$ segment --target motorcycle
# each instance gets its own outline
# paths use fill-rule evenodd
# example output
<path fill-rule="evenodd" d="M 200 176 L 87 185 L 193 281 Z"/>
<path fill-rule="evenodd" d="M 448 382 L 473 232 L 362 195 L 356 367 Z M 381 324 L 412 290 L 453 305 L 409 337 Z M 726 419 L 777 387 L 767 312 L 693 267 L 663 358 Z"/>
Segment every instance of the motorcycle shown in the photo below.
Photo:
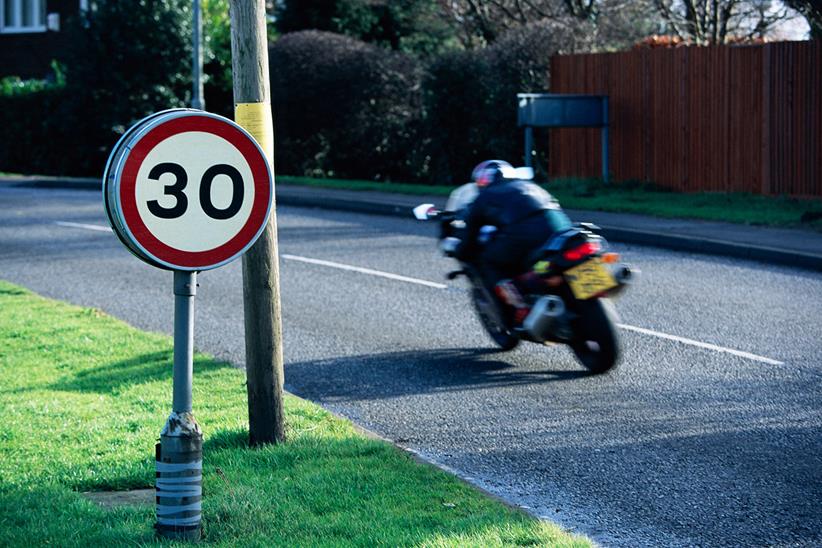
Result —
<path fill-rule="evenodd" d="M 607 251 L 607 242 L 597 231 L 598 227 L 590 223 L 578 223 L 551 235 L 528 259 L 529 269 L 512 280 L 530 310 L 522 323 L 516 322 L 510 306 L 506 305 L 483 283 L 480 264 L 460 262 L 460 268 L 446 274 L 449 281 L 461 276 L 468 278 L 473 305 L 484 328 L 501 350 L 512 350 L 522 340 L 542 344 L 566 344 L 570 347 L 581 364 L 594 374 L 606 373 L 618 362 L 620 352 L 617 331 L 618 317 L 610 299 L 619 295 L 638 278 L 638 271 L 619 261 L 618 254 Z M 454 257 L 465 226 L 464 216 L 470 203 L 476 196 L 476 190 L 465 184 L 453 192 L 444 211 L 440 211 L 432 204 L 421 204 L 412 210 L 418 220 L 440 220 L 440 248 L 446 256 Z M 480 231 L 480 244 L 487 243 L 494 235 L 496 228 L 488 226 Z"/>

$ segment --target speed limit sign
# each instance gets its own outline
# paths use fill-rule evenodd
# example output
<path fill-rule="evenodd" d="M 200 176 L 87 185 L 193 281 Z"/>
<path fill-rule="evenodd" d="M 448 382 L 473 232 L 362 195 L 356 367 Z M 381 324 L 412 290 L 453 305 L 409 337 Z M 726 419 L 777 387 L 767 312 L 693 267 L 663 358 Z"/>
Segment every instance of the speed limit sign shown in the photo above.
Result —
<path fill-rule="evenodd" d="M 202 477 L 202 433 L 192 414 L 193 344 L 193 308 L 198 272 L 219 267 L 242 255 L 259 237 L 268 221 L 273 199 L 273 178 L 268 160 L 254 138 L 239 125 L 225 118 L 198 110 L 174 109 L 154 114 L 137 123 L 126 132 L 112 151 L 104 172 L 103 189 L 105 208 L 114 231 L 125 246 L 136 256 L 152 265 L 174 271 L 174 350 L 172 411 L 155 448 L 156 476 L 157 532 L 170 538 L 199 538 L 201 523 Z"/>
<path fill-rule="evenodd" d="M 219 267 L 242 255 L 254 242 L 264 229 L 272 204 L 273 186 L 270 166 L 260 146 L 242 127 L 223 117 L 197 110 L 174 109 L 151 115 L 130 128 L 117 144 L 109 157 L 103 181 L 105 207 L 114 231 L 130 251 L 149 264 L 170 270 L 199 271 Z"/>

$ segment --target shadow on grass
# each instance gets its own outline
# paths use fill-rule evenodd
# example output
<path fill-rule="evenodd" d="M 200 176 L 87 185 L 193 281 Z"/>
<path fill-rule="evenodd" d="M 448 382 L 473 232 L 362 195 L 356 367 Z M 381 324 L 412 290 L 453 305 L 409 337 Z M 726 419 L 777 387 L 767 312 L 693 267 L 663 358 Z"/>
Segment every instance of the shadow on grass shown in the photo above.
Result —
<path fill-rule="evenodd" d="M 82 370 L 64 378 L 50 386 L 50 388 L 63 391 L 90 392 L 109 394 L 118 391 L 126 386 L 147 383 L 171 378 L 173 360 L 171 351 L 159 351 L 108 364 L 95 368 Z"/>
<path fill-rule="evenodd" d="M 249 448 L 249 433 L 247 429 L 224 429 L 211 433 L 206 432 L 203 447 L 204 453 L 215 451 Z"/>
<path fill-rule="evenodd" d="M 173 355 L 172 350 L 144 354 L 137 357 L 108 364 L 95 368 L 82 370 L 49 386 L 50 389 L 85 393 L 90 392 L 104 394 L 112 394 L 130 386 L 159 381 L 167 381 L 171 382 L 173 369 Z M 225 363 L 202 357 L 195 357 L 194 364 L 195 374 L 222 368 L 230 366 Z"/>
<path fill-rule="evenodd" d="M 531 369 L 517 364 L 515 360 L 505 361 L 495 358 L 512 355 L 492 349 L 438 349 L 434 350 L 407 351 L 300 362 L 287 365 L 288 389 L 300 396 L 319 401 L 341 401 L 383 399 L 406 395 L 506 387 L 536 383 L 568 381 L 591 376 L 589 372 L 583 370 L 571 360 L 553 360 L 558 365 L 571 366 L 575 369 Z"/>
<path fill-rule="evenodd" d="M 30 294 L 28 292 L 22 289 L 11 287 L 0 287 L 0 295 L 7 295 L 18 296 Z"/>

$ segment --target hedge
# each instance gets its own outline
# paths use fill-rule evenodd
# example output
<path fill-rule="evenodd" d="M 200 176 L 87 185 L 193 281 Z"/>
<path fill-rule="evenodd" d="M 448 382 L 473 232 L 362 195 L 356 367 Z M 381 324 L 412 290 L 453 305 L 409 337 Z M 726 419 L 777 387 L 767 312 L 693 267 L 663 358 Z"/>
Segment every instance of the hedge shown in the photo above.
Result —
<path fill-rule="evenodd" d="M 283 35 L 270 49 L 272 96 L 277 141 L 276 158 L 278 171 L 289 174 L 382 180 L 386 179 L 445 184 L 461 183 L 480 160 L 494 157 L 523 162 L 521 130 L 516 127 L 516 93 L 547 90 L 550 57 L 572 38 L 562 27 L 539 23 L 509 34 L 494 45 L 481 50 L 448 52 L 423 65 L 416 57 L 388 51 L 341 35 L 316 31 L 302 31 Z"/>
<path fill-rule="evenodd" d="M 59 173 L 61 168 L 55 161 L 60 154 L 60 145 L 55 139 L 55 135 L 58 130 L 57 123 L 61 101 L 64 96 L 64 87 L 62 83 L 52 85 L 37 82 L 18 86 L 26 92 L 15 91 L 9 86 L 3 85 L 0 97 L 0 171 L 9 171 L 25 173 Z M 63 146 L 71 146 L 70 142 Z"/>
<path fill-rule="evenodd" d="M 414 57 L 394 52 L 338 34 L 316 31 L 303 31 L 284 35 L 270 47 L 271 90 L 276 132 L 276 163 L 279 171 L 291 174 L 382 180 L 414 178 L 419 165 L 415 155 L 423 117 L 421 87 L 422 68 Z"/>
<path fill-rule="evenodd" d="M 275 124 L 276 171 L 283 174 L 450 184 L 463 183 L 474 165 L 485 158 L 501 158 L 516 163 L 522 162 L 521 130 L 516 127 L 516 93 L 547 90 L 550 56 L 574 41 L 567 28 L 540 24 L 520 29 L 482 50 L 448 52 L 428 61 L 331 32 L 305 31 L 285 34 L 270 46 L 271 93 Z M 134 10 L 127 0 L 106 1 L 112 19 L 128 10 L 132 19 L 125 28 L 113 29 L 103 19 L 85 30 L 67 71 L 67 84 L 48 86 L 30 93 L 0 94 L 0 171 L 96 176 L 101 173 L 109 150 L 127 127 L 149 112 L 187 104 L 188 96 L 188 45 L 174 30 L 186 27 L 187 3 L 182 0 L 154 0 L 152 9 L 162 6 L 160 22 L 147 20 Z M 230 90 L 224 90 L 219 100 L 207 105 L 211 111 L 230 113 Z M 179 37 L 164 41 L 165 52 L 155 59 L 156 39 L 171 34 Z M 124 38 L 143 26 L 153 27 L 144 40 Z"/>

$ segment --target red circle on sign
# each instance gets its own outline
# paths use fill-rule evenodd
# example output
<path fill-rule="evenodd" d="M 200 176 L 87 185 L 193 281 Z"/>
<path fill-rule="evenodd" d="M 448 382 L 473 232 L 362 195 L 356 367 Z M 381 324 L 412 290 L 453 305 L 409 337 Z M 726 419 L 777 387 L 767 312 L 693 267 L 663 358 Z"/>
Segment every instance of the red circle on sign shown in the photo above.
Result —
<path fill-rule="evenodd" d="M 271 196 L 270 174 L 267 161 L 253 138 L 227 121 L 201 114 L 190 114 L 173 118 L 149 130 L 133 147 L 129 153 L 122 171 L 119 191 L 123 218 L 136 243 L 153 258 L 173 268 L 177 267 L 190 270 L 203 270 L 221 265 L 243 252 L 259 233 L 267 219 Z M 183 132 L 203 132 L 215 135 L 225 140 L 237 149 L 247 162 L 252 174 L 255 193 L 249 217 L 241 229 L 225 243 L 213 249 L 194 252 L 177 249 L 162 242 L 150 232 L 140 216 L 136 201 L 136 182 L 138 173 L 144 160 L 152 150 L 166 139 Z"/>

